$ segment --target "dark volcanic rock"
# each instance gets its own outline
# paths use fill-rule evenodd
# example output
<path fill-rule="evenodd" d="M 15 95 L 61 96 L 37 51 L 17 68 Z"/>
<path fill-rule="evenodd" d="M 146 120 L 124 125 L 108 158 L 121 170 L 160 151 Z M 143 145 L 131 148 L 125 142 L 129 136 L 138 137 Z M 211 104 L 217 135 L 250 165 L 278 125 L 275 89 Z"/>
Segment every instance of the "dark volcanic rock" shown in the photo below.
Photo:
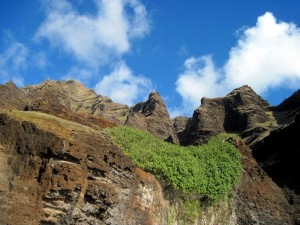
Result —
<path fill-rule="evenodd" d="M 259 123 L 263 123 L 269 121 L 269 116 L 267 113 L 269 104 L 252 90 L 249 86 L 243 86 L 240 88 L 236 89 L 224 97 L 211 99 L 207 98 L 202 98 L 201 102 L 201 106 L 194 111 L 193 117 L 187 128 L 185 144 L 201 144 L 207 141 L 207 138 L 221 132 L 241 132 L 254 127 Z"/>
<path fill-rule="evenodd" d="M 8 224 L 19 225 L 28 224 L 32 225 L 45 224 L 130 224 L 134 225 L 167 224 L 163 219 L 167 217 L 160 186 L 153 176 L 135 167 L 131 160 L 122 153 L 120 149 L 112 144 L 110 140 L 103 132 L 49 115 L 35 112 L 7 111 L 1 109 L 0 114 L 0 224 Z"/>
<path fill-rule="evenodd" d="M 161 97 L 157 92 L 149 93 L 149 97 L 147 101 L 139 103 L 132 107 L 129 112 L 125 124 L 139 129 L 147 131 L 151 133 L 157 137 L 172 143 L 179 144 L 176 132 L 174 128 L 165 104 Z"/>
<path fill-rule="evenodd" d="M 176 133 L 177 131 L 177 136 L 181 145 L 185 145 L 184 144 L 186 137 L 186 131 L 187 125 L 191 119 L 192 118 L 190 118 L 183 116 L 179 116 L 173 119 L 172 118 L 173 125 L 175 129 Z"/>
<path fill-rule="evenodd" d="M 295 210 L 293 213 L 300 223 L 300 180 L 299 176 L 300 166 L 300 150 L 299 146 L 300 124 L 300 114 L 297 114 L 294 122 L 289 125 L 275 131 L 271 132 L 269 136 L 265 138 L 252 147 L 253 151 L 253 155 L 262 167 L 268 174 L 279 186 L 283 188 L 286 193 L 291 205 L 293 205 Z"/>
<path fill-rule="evenodd" d="M 299 109 L 300 107 L 300 89 L 293 94 L 282 102 L 282 103 L 275 107 L 276 112 L 277 111 L 281 111 L 292 110 Z"/>
<path fill-rule="evenodd" d="M 292 95 L 286 99 L 280 104 L 274 108 L 274 115 L 279 124 L 284 125 L 291 123 L 294 120 L 297 113 L 300 112 L 300 90 L 298 90 Z"/>
<path fill-rule="evenodd" d="M 237 147 L 240 151 L 242 155 L 243 173 L 240 185 L 233 200 L 233 205 L 235 209 L 237 219 L 236 224 L 242 225 L 257 224 L 265 224 L 280 225 L 295 224 L 294 209 L 290 204 L 283 191 L 269 178 L 267 174 L 256 162 L 251 153 L 251 149 L 241 141 L 237 141 Z"/>

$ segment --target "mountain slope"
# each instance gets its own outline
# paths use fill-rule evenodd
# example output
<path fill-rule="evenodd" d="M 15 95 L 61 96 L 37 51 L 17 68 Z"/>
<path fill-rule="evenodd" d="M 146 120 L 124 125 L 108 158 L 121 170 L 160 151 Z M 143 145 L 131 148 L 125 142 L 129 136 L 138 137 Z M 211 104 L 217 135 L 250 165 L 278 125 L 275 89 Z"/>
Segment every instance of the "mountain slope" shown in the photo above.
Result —
<path fill-rule="evenodd" d="M 241 132 L 254 127 L 261 123 L 269 121 L 268 109 L 269 105 L 268 102 L 263 99 L 258 95 L 248 86 L 243 86 L 236 89 L 224 97 L 211 99 L 207 98 L 201 98 L 201 106 L 195 110 L 191 121 L 188 123 L 185 135 L 185 140 L 181 141 L 186 145 L 193 144 L 201 144 L 206 142 L 209 137 L 221 132 Z"/>
<path fill-rule="evenodd" d="M 165 212 L 160 187 L 154 177 L 136 168 L 128 158 L 115 146 L 111 142 L 101 130 L 97 130 L 45 114 L 33 112 L 10 111 L 0 110 L 0 154 L 1 168 L 0 175 L 1 179 L 0 192 L 0 224 L 137 224 L 150 224 L 155 223 L 162 224 L 166 223 L 153 215 Z"/>
<path fill-rule="evenodd" d="M 126 120 L 125 125 L 131 126 L 137 128 L 141 130 L 149 131 L 151 133 L 155 136 L 164 140 L 172 143 L 179 144 L 179 141 L 177 135 L 165 104 L 158 92 L 149 93 L 149 97 L 147 101 L 139 103 L 131 107 Z"/>
<path fill-rule="evenodd" d="M 75 81 L 45 81 L 44 83 L 19 89 L 12 82 L 0 87 L 0 224 L 136 224 L 167 224 L 178 225 L 184 222 L 178 218 L 192 216 L 195 220 L 185 220 L 192 224 L 236 224 L 240 225 L 257 224 L 299 224 L 299 179 L 297 175 L 299 158 L 297 148 L 293 148 L 292 144 L 297 146 L 299 130 L 299 98 L 297 92 L 277 107 L 272 107 L 247 85 L 237 89 L 222 98 L 202 99 L 202 106 L 195 110 L 193 118 L 180 117 L 170 120 L 166 106 L 158 93 L 149 94 L 149 99 L 130 108 L 121 104 L 113 103 L 109 98 L 98 95 L 92 90 Z M 216 205 L 202 208 L 196 216 L 189 214 L 189 206 L 183 209 L 181 203 L 170 195 L 167 200 L 163 197 L 164 191 L 158 181 L 150 174 L 136 167 L 110 139 L 103 131 L 103 128 L 126 124 L 149 132 L 164 140 L 177 143 L 176 131 L 181 143 L 197 145 L 203 143 L 212 135 L 222 132 L 231 132 L 240 134 L 244 141 L 228 140 L 236 145 L 242 155 L 243 175 L 241 182 L 233 192 L 231 197 Z M 253 158 L 251 150 L 257 160 Z"/>

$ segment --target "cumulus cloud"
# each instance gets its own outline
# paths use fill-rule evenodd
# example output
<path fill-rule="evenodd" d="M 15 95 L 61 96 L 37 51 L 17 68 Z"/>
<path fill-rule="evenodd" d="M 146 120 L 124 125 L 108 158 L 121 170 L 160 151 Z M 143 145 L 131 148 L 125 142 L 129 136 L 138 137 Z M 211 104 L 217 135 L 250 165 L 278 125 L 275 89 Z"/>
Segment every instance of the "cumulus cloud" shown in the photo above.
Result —
<path fill-rule="evenodd" d="M 300 30 L 294 23 L 288 23 L 276 20 L 272 13 L 268 12 L 258 18 L 256 25 L 243 30 L 242 34 L 239 39 L 236 46 L 231 49 L 227 62 L 220 68 L 215 68 L 213 61 L 211 56 L 193 57 L 186 60 L 184 64 L 184 72 L 180 74 L 176 83 L 176 90 L 182 96 L 184 104 L 182 112 L 191 112 L 195 107 L 200 105 L 200 100 L 203 96 L 210 97 L 215 97 L 227 94 L 231 90 L 245 84 L 250 85 L 258 94 L 264 94 L 271 89 L 282 87 L 294 88 L 299 87 L 300 81 Z"/>
<path fill-rule="evenodd" d="M 0 53 L 0 78 L 1 82 L 6 82 L 9 80 L 11 80 L 19 86 L 23 86 L 24 84 L 24 80 L 22 76 L 19 74 L 24 70 L 25 70 L 27 66 L 28 54 L 28 49 L 22 44 L 18 42 L 14 41 L 12 42 L 11 42 L 9 46 L 4 52 Z"/>
<path fill-rule="evenodd" d="M 214 97 L 223 92 L 219 89 L 214 88 L 218 82 L 220 74 L 216 70 L 210 55 L 196 58 L 194 57 L 189 58 L 184 62 L 184 66 L 185 70 L 184 73 L 180 74 L 178 79 L 176 83 L 176 91 L 181 94 L 184 104 L 184 108 L 188 107 L 193 109 L 200 105 L 200 100 L 199 96 L 206 96 L 208 93 Z"/>
<path fill-rule="evenodd" d="M 103 78 L 100 82 L 96 84 L 95 88 L 96 92 L 102 95 L 109 96 L 113 101 L 126 104 L 130 106 L 137 102 L 135 101 L 142 98 L 146 98 L 147 94 L 151 91 L 152 87 L 151 81 L 147 78 L 141 75 L 134 75 L 130 68 L 126 64 L 126 63 L 122 61 L 115 66 L 113 71 L 109 74 L 103 77 Z"/>
<path fill-rule="evenodd" d="M 67 0 L 44 0 L 44 6 L 46 10 L 46 18 L 39 28 L 35 36 L 36 39 L 48 39 L 53 46 L 61 48 L 66 52 L 75 56 L 75 58 L 94 67 L 108 63 L 112 58 L 121 56 L 130 50 L 132 40 L 143 37 L 149 30 L 149 21 L 147 17 L 147 12 L 145 6 L 137 0 L 95 0 L 95 5 L 97 12 L 95 15 L 79 13 Z"/>

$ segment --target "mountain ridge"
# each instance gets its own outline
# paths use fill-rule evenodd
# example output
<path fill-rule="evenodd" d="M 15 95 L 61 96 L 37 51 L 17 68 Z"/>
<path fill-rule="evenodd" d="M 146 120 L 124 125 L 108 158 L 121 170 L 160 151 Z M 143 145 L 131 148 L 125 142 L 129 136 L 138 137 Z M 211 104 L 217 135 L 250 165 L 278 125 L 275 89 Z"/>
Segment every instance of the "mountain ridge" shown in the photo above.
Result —
<path fill-rule="evenodd" d="M 195 110 L 192 118 L 180 117 L 171 119 L 163 100 L 157 92 L 150 93 L 147 100 L 130 107 L 116 103 L 107 97 L 98 95 L 94 91 L 75 81 L 48 81 L 41 84 L 19 88 L 11 82 L 0 86 L 0 189 L 1 215 L 0 223 L 22 224 L 22 219 L 27 218 L 29 224 L 140 224 L 173 224 L 168 222 L 171 210 L 173 214 L 172 201 L 163 196 L 164 191 L 156 178 L 136 167 L 104 133 L 103 128 L 127 125 L 148 131 L 158 138 L 175 144 L 188 145 L 197 145 L 205 143 L 212 135 L 224 132 L 233 132 L 241 136 L 242 140 L 232 141 L 242 155 L 243 173 L 241 184 L 237 187 L 229 203 L 223 203 L 204 212 L 196 224 L 216 224 L 214 222 L 232 224 L 300 224 L 300 203 L 298 189 L 299 181 L 295 172 L 299 169 L 297 162 L 299 152 L 297 149 L 285 150 L 289 143 L 297 143 L 300 101 L 298 91 L 278 106 L 271 106 L 248 86 L 243 86 L 232 91 L 224 97 L 216 98 L 201 98 L 201 105 Z M 283 179 L 285 174 L 269 172 L 275 168 L 289 173 L 288 179 Z M 276 159 L 278 163 L 274 164 L 274 158 L 278 154 L 282 156 Z M 174 215 L 174 224 L 181 224 Z M 276 140 L 283 143 L 272 145 Z M 288 167 L 288 162 L 293 162 L 293 166 Z M 22 203 L 15 199 L 23 199 Z M 16 207 L 17 211 L 9 210 Z M 284 185 L 289 185 L 288 191 Z M 287 137 L 287 133 L 294 134 Z"/>

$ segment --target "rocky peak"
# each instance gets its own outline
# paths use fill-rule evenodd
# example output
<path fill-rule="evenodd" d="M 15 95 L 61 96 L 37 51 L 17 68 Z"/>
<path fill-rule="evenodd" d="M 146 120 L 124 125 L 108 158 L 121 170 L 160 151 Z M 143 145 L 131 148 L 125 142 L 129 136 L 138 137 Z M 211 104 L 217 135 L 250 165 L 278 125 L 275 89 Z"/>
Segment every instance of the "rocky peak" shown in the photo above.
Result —
<path fill-rule="evenodd" d="M 101 116 L 110 119 L 114 120 L 115 122 L 123 124 L 125 119 L 126 112 L 128 111 L 128 106 L 122 104 L 114 103 L 110 98 L 96 94 L 95 91 L 86 87 L 81 83 L 73 80 L 65 81 L 53 81 L 49 80 L 37 85 L 28 86 L 22 89 L 29 97 L 32 100 L 28 103 L 31 105 L 38 105 L 40 109 L 41 99 L 46 99 L 46 102 L 50 102 L 49 105 L 56 105 L 56 108 L 65 108 L 69 111 L 77 113 L 82 114 L 97 116 Z M 47 109 L 47 106 L 43 107 Z"/>
<path fill-rule="evenodd" d="M 264 108 L 269 106 L 269 103 L 256 93 L 250 86 L 246 85 L 243 86 L 235 89 L 233 91 L 226 95 L 226 97 L 231 98 L 237 103 L 237 105 L 245 106 L 249 105 L 256 104 L 260 107 Z"/>
<path fill-rule="evenodd" d="M 282 103 L 275 107 L 274 108 L 274 115 L 279 124 L 284 125 L 286 125 L 294 121 L 296 114 L 300 112 L 300 90 L 298 90 L 289 97 L 285 99 Z"/>
<path fill-rule="evenodd" d="M 26 97 L 25 93 L 21 90 L 11 81 L 10 81 L 3 85 L 0 85 L 0 97 L 1 95 L 0 104 L 1 108 L 14 109 L 22 109 L 26 104 Z"/>
<path fill-rule="evenodd" d="M 139 103 L 133 106 L 129 111 L 125 124 L 142 130 L 145 130 L 162 139 L 176 144 L 180 144 L 179 143 L 176 132 L 174 128 L 167 109 L 165 103 L 157 91 L 150 93 L 147 101 Z"/>
<path fill-rule="evenodd" d="M 143 106 L 142 110 L 142 114 L 146 116 L 146 117 L 156 113 L 158 113 L 164 116 L 165 117 L 169 117 L 169 113 L 168 112 L 165 104 L 158 92 L 152 92 L 151 94 L 150 92 L 148 99 Z"/>
<path fill-rule="evenodd" d="M 294 93 L 289 97 L 287 98 L 280 104 L 276 107 L 275 108 L 276 111 L 280 111 L 291 110 L 299 109 L 300 107 L 300 89 Z"/>
<path fill-rule="evenodd" d="M 263 99 L 253 91 L 251 87 L 245 85 L 234 90 L 224 97 L 216 98 L 202 98 L 201 101 L 202 105 L 194 111 L 193 117 L 187 128 L 187 139 L 185 140 L 185 144 L 200 144 L 205 142 L 209 136 L 222 132 L 241 132 L 254 127 L 259 123 L 263 123 L 269 120 L 269 116 L 267 112 L 269 106 L 268 102 Z"/>

